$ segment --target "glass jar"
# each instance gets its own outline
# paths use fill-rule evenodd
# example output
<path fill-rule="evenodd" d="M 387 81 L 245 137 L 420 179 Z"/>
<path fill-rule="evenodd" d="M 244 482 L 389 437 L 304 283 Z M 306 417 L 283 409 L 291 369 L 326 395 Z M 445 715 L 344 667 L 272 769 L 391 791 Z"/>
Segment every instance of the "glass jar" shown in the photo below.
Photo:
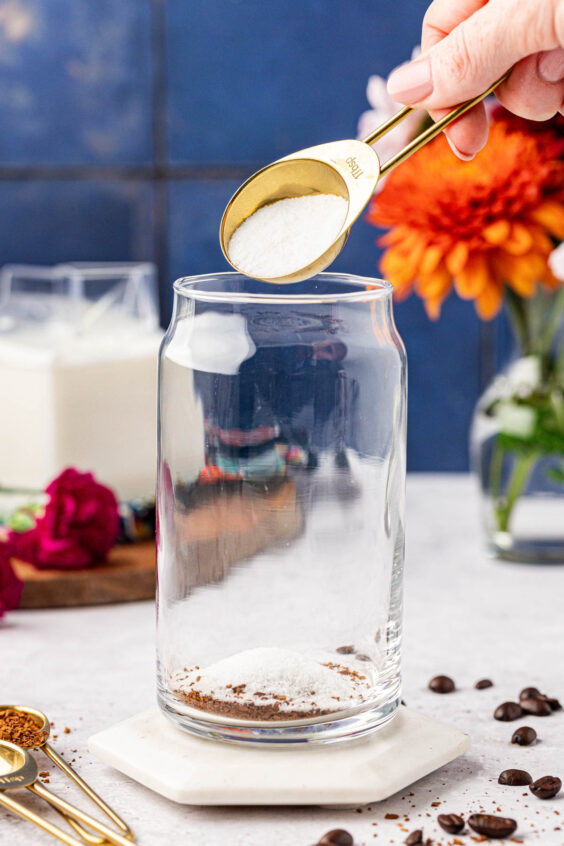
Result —
<path fill-rule="evenodd" d="M 479 401 L 474 415 L 471 440 L 472 464 L 480 486 L 482 519 L 488 551 L 494 557 L 505 560 L 528 563 L 564 563 L 564 384 L 544 376 L 543 363 L 539 356 L 518 357 L 502 374 L 498 375 Z"/>
<path fill-rule="evenodd" d="M 175 284 L 174 314 L 161 348 L 159 388 L 158 553 L 158 697 L 162 711 L 183 728 L 205 737 L 265 743 L 338 740 L 366 734 L 391 719 L 400 696 L 401 594 L 404 539 L 406 356 L 393 319 L 391 286 L 383 281 L 329 273 L 283 288 L 231 273 L 180 279 Z"/>
<path fill-rule="evenodd" d="M 516 353 L 508 367 L 496 377 L 478 402 L 473 422 L 471 440 L 472 464 L 480 485 L 483 523 L 489 552 L 495 557 L 506 560 L 531 563 L 564 563 L 564 321 L 564 288 L 552 293 L 541 292 L 527 301 L 509 293 L 506 299 L 516 343 Z"/>

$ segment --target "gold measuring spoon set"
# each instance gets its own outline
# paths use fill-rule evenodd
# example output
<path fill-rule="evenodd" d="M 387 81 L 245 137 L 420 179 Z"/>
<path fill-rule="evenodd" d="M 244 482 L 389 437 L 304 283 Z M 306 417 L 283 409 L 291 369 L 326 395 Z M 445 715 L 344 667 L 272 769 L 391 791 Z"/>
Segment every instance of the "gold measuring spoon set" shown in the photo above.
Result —
<path fill-rule="evenodd" d="M 47 717 L 40 711 L 26 706 L 0 705 L 0 712 L 13 711 L 32 719 L 37 727 L 38 737 L 37 744 L 29 748 L 39 749 L 75 783 L 82 791 L 108 818 L 119 831 L 109 827 L 54 794 L 38 781 L 39 768 L 28 748 L 0 739 L 0 805 L 37 826 L 69 846 L 112 844 L 116 846 L 133 846 L 133 833 L 127 825 L 54 749 L 48 742 L 50 727 Z M 44 800 L 60 814 L 80 838 L 73 836 L 9 796 L 8 792 L 24 788 Z"/>

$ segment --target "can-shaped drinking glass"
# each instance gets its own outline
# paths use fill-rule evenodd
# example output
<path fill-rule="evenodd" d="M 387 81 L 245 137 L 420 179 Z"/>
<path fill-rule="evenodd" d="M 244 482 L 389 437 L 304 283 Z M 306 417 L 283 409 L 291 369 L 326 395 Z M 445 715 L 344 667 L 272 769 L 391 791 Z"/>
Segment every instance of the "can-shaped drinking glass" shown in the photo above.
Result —
<path fill-rule="evenodd" d="M 164 712 L 184 729 L 207 738 L 266 743 L 326 742 L 360 736 L 390 721 L 399 703 L 405 470 L 406 364 L 404 348 L 393 321 L 391 285 L 384 281 L 328 272 L 289 287 L 263 283 L 233 272 L 179 279 L 175 284 L 174 314 L 161 348 L 159 381 L 158 558 L 158 698 Z"/>

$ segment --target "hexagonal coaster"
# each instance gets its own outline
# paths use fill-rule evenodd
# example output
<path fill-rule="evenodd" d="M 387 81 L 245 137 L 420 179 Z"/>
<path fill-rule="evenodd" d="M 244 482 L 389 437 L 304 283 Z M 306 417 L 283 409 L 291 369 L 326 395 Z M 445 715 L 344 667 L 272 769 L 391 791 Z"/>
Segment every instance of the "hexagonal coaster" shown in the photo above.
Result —
<path fill-rule="evenodd" d="M 383 800 L 464 753 L 470 745 L 470 737 L 459 730 L 402 706 L 390 723 L 366 738 L 344 743 L 270 748 L 231 744 L 200 739 L 177 728 L 155 708 L 144 712 L 95 735 L 89 739 L 89 751 L 98 758 L 154 791 L 176 802 L 197 805 L 359 805 Z"/>

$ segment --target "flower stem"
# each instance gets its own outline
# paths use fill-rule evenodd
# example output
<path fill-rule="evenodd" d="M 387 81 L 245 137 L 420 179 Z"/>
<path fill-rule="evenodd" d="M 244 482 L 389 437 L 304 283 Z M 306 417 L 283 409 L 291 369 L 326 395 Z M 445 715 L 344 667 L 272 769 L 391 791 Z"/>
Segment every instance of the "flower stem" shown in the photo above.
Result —
<path fill-rule="evenodd" d="M 530 347 L 530 342 L 526 309 L 523 299 L 508 287 L 506 291 L 505 302 L 508 316 L 516 338 L 525 356 L 531 353 Z"/>
<path fill-rule="evenodd" d="M 516 455 L 504 498 L 499 497 L 495 510 L 498 530 L 504 532 L 508 531 L 512 513 L 518 499 L 525 489 L 533 469 L 538 459 L 538 453 L 533 452 L 523 455 Z M 503 459 L 503 450 L 501 453 L 501 462 Z"/>
<path fill-rule="evenodd" d="M 538 340 L 538 347 L 540 352 L 545 354 L 549 352 L 554 342 L 557 333 L 560 327 L 561 321 L 564 314 L 564 286 L 552 301 L 552 306 L 549 311 L 550 317 L 545 327 Z"/>
<path fill-rule="evenodd" d="M 505 450 L 500 445 L 496 437 L 496 440 L 493 448 L 490 472 L 490 484 L 491 492 L 495 502 L 499 502 L 501 496 L 502 474 L 503 462 L 505 454 Z"/>

